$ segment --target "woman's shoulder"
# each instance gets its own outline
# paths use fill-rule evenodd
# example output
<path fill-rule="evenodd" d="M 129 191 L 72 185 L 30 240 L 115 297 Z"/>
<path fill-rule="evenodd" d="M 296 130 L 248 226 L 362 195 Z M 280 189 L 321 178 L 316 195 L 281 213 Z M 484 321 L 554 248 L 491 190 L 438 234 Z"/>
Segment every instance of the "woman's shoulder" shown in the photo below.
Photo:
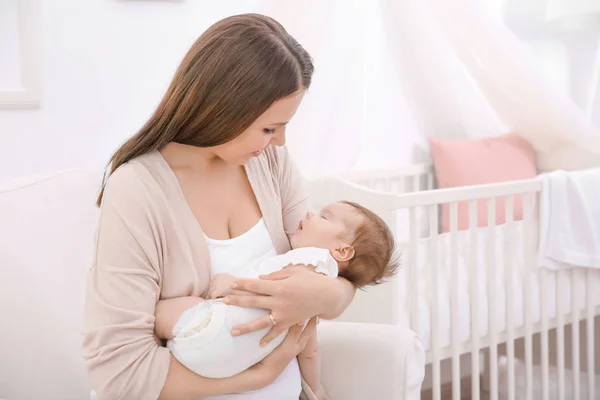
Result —
<path fill-rule="evenodd" d="M 160 169 L 162 166 L 156 154 L 152 153 L 137 157 L 121 165 L 107 177 L 105 185 L 105 192 L 104 197 L 106 200 L 116 197 L 123 200 L 138 201 L 142 199 L 151 199 L 157 194 L 166 190 L 160 178 Z"/>

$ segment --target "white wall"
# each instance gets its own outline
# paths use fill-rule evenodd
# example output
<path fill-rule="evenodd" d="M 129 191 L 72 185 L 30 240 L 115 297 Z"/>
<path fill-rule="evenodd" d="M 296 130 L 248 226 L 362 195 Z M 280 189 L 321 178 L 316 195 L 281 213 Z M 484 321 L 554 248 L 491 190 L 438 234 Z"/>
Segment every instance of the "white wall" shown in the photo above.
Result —
<path fill-rule="evenodd" d="M 230 14 L 254 11 L 258 1 L 220 0 L 216 2 L 189 0 L 182 1 L 104 0 L 37 0 L 40 8 L 43 90 L 41 109 L 25 110 L 0 110 L 0 179 L 81 166 L 102 168 L 117 146 L 140 127 L 159 101 L 179 62 L 191 44 L 210 24 Z"/>
<path fill-rule="evenodd" d="M 195 0 L 29 0 L 37 2 L 40 14 L 41 64 L 43 91 L 40 110 L 0 110 L 0 179 L 80 166 L 103 168 L 111 153 L 143 124 L 160 99 L 179 62 L 191 44 L 210 24 L 228 15 L 245 12 L 275 10 L 274 14 L 315 57 L 316 71 L 313 85 L 290 130 L 289 144 L 304 173 L 352 167 L 356 169 L 387 168 L 425 161 L 427 144 L 404 96 L 402 84 L 391 61 L 389 50 L 394 41 L 387 42 L 378 13 L 378 2 L 369 3 L 341 0 L 289 2 L 258 0 L 222 0 L 210 2 Z M 325 33 L 338 32 L 336 37 L 324 40 L 319 14 L 328 15 Z M 315 150 L 324 146 L 327 160 L 314 166 Z M 0 37 L 0 62 L 12 54 Z M 443 127 L 435 134 L 442 136 L 452 132 L 451 121 L 443 121 Z M 0 91 L 6 80 L 6 64 L 0 68 Z M 351 12 L 351 2 L 359 10 L 358 17 Z M 332 144 L 323 144 L 324 133 Z M 318 49 L 324 41 L 329 47 Z M 350 97 L 353 101 L 339 101 Z"/>
<path fill-rule="evenodd" d="M 303 44 L 315 59 L 316 72 L 311 89 L 289 131 L 288 142 L 302 172 L 309 177 L 313 173 L 333 172 L 353 167 L 357 169 L 384 168 L 408 164 L 414 161 L 414 143 L 423 148 L 424 141 L 413 122 L 391 62 L 379 61 L 380 55 L 388 51 L 381 29 L 377 1 L 365 8 L 361 0 L 354 7 L 344 0 L 323 4 L 316 0 L 306 3 L 282 3 L 272 0 L 228 0 L 213 2 L 194 0 L 27 0 L 37 2 L 40 9 L 41 64 L 43 91 L 40 110 L 0 110 L 0 179 L 75 167 L 104 168 L 111 153 L 143 124 L 160 100 L 179 62 L 194 40 L 211 24 L 227 15 L 255 11 L 274 16 Z M 323 143 L 324 133 L 330 139 Z"/>

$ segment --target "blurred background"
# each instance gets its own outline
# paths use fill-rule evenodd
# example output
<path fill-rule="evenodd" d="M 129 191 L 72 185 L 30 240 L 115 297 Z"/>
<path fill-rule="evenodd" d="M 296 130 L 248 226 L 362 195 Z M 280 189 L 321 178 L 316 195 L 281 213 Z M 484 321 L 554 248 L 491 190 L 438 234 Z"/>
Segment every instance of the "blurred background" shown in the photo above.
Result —
<path fill-rule="evenodd" d="M 541 168 L 578 168 L 585 158 L 581 146 L 596 154 L 599 139 L 600 101 L 596 101 L 600 60 L 600 1 L 593 0 L 332 0 L 328 1 L 222 0 L 217 2 L 140 0 L 0 0 L 0 179 L 71 168 L 103 168 L 112 151 L 143 124 L 158 103 L 177 66 L 190 45 L 211 24 L 227 15 L 257 11 L 277 18 L 313 55 L 316 68 L 313 87 L 289 128 L 289 147 L 304 174 L 309 178 L 325 174 L 401 166 L 429 160 L 426 137 L 449 139 L 486 137 L 516 131 L 531 142 L 539 153 Z"/>

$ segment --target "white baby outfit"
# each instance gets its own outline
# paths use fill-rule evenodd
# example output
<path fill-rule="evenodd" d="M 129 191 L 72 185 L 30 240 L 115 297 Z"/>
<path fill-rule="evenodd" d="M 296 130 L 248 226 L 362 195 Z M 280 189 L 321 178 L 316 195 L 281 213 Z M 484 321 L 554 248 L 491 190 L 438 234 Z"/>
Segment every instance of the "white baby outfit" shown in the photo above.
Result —
<path fill-rule="evenodd" d="M 247 369 L 263 359 L 284 340 L 287 330 L 262 349 L 259 342 L 270 328 L 263 330 L 235 337 L 230 334 L 233 326 L 249 322 L 264 316 L 269 312 L 263 309 L 253 309 L 224 304 L 220 299 L 203 302 L 187 311 L 181 316 L 174 329 L 174 339 L 167 341 L 167 346 L 178 361 L 195 373 L 208 378 L 220 378 L 232 376 Z M 266 241 L 258 237 L 268 235 L 262 219 L 256 226 L 241 236 L 227 240 L 215 240 L 207 238 L 210 250 L 214 273 L 229 273 L 238 277 L 258 278 L 258 276 L 280 270 L 289 265 L 301 264 L 314 266 L 316 272 L 332 277 L 338 277 L 338 265 L 328 250 L 312 247 L 295 249 L 281 255 L 275 255 L 274 249 L 267 251 L 256 244 Z M 214 266 L 225 266 L 215 270 Z M 297 372 L 297 363 L 293 366 Z"/>

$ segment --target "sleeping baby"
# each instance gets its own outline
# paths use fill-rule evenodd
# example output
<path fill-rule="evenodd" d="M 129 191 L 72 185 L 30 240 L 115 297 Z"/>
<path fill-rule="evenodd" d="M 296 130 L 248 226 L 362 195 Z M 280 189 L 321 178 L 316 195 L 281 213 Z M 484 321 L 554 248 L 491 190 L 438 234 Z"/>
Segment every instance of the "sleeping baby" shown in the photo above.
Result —
<path fill-rule="evenodd" d="M 370 210 L 351 202 L 338 202 L 326 206 L 318 216 L 308 213 L 299 224 L 297 231 L 290 236 L 292 250 L 284 254 L 269 257 L 243 277 L 254 278 L 280 270 L 290 265 L 304 265 L 315 272 L 334 278 L 338 276 L 344 277 L 357 288 L 381 283 L 384 279 L 393 275 L 398 265 L 394 258 L 394 242 L 393 235 L 383 220 Z M 258 363 L 284 340 L 287 330 L 262 348 L 260 341 L 268 329 L 233 337 L 231 331 L 233 326 L 249 322 L 269 314 L 268 310 L 239 307 L 223 303 L 220 297 L 233 293 L 232 284 L 237 277 L 227 274 L 215 274 L 212 279 L 209 300 L 193 299 L 198 302 L 179 315 L 162 312 L 161 301 L 157 304 L 156 319 L 156 334 L 167 341 L 167 346 L 177 360 L 193 372 L 208 378 L 221 378 L 235 375 Z M 319 379 L 318 350 L 315 337 L 298 357 L 301 374 L 316 394 L 324 393 Z"/>

